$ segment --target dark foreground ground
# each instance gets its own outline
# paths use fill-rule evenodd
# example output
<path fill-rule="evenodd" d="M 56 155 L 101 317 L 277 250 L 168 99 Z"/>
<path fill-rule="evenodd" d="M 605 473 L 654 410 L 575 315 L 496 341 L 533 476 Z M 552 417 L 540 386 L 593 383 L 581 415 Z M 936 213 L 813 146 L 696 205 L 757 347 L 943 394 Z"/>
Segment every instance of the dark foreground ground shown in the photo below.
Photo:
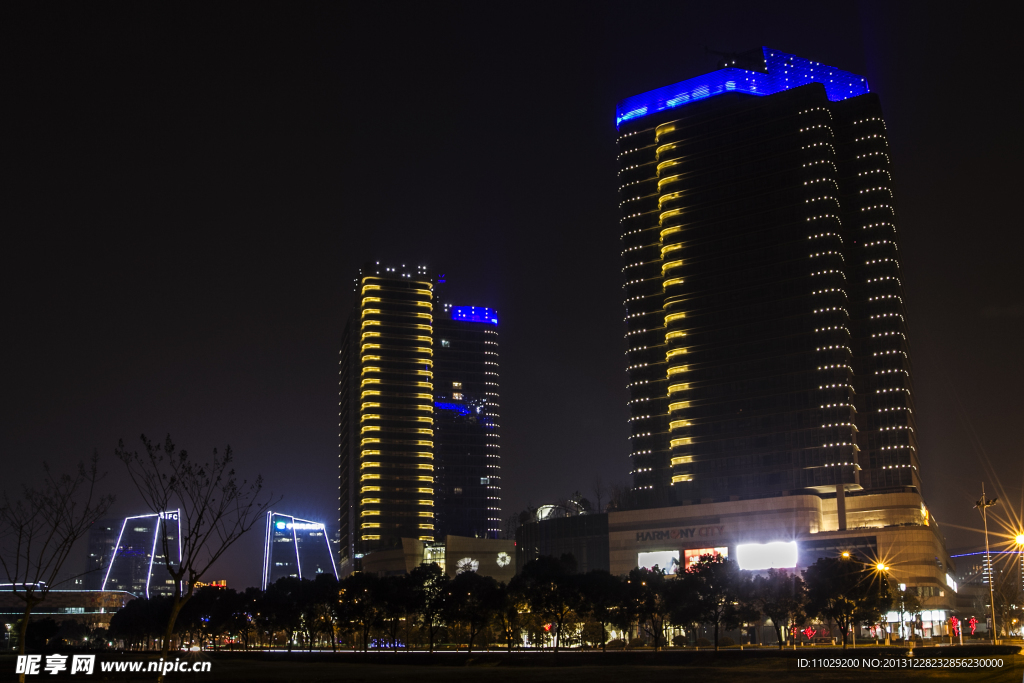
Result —
<path fill-rule="evenodd" d="M 557 655 L 549 652 L 497 653 L 373 653 L 196 653 L 179 656 L 182 661 L 210 661 L 209 673 L 167 673 L 168 683 L 268 681 L 312 683 L 342 681 L 346 683 L 449 683 L 462 680 L 480 680 L 486 683 L 633 683 L 659 682 L 728 683 L 739 681 L 817 681 L 836 682 L 859 681 L 875 683 L 933 680 L 980 683 L 1024 683 L 1024 655 L 978 647 L 919 649 L 909 661 L 904 650 L 868 647 L 851 650 L 820 648 L 782 652 L 761 650 L 710 652 L 676 651 L 658 652 L 563 652 Z M 67 674 L 28 676 L 29 681 L 65 680 L 134 682 L 155 680 L 155 673 L 101 672 L 100 662 L 152 660 L 145 654 L 100 652 L 94 675 Z M 949 657 L 1002 660 L 1002 667 L 952 668 L 943 660 Z M 0 654 L 0 681 L 15 680 L 15 657 Z"/>

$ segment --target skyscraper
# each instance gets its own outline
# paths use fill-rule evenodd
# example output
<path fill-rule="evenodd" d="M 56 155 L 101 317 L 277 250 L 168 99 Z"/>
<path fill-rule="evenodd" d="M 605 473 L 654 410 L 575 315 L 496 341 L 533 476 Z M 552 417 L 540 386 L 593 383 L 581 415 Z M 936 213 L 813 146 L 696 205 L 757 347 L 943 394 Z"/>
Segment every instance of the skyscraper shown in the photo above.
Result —
<path fill-rule="evenodd" d="M 359 567 L 359 559 L 371 552 L 402 548 L 402 538 L 421 544 L 441 543 L 447 535 L 496 540 L 500 526 L 500 483 L 499 384 L 497 312 L 490 308 L 439 303 L 433 278 L 424 267 L 391 267 L 374 263 L 363 266 L 356 281 L 355 306 L 344 332 L 339 362 L 340 463 L 339 484 L 339 571 L 344 575 Z"/>
<path fill-rule="evenodd" d="M 266 590 L 267 586 L 282 577 L 290 576 L 302 579 L 314 579 L 319 574 L 332 574 L 337 578 L 338 574 L 333 557 L 333 553 L 324 524 L 279 513 L 268 511 L 264 555 L 262 589 Z"/>
<path fill-rule="evenodd" d="M 449 535 L 497 539 L 500 527 L 500 485 L 499 382 L 497 312 L 489 308 L 466 306 L 446 306 L 434 320 L 435 451 L 436 531 L 438 538 Z"/>
<path fill-rule="evenodd" d="M 181 553 L 179 511 L 175 510 L 161 513 L 128 517 L 123 520 L 110 561 L 106 568 L 101 589 L 107 591 L 125 591 L 141 597 L 151 597 L 157 595 L 172 595 L 174 591 L 174 582 L 166 566 L 165 542 L 173 564 L 179 563 Z"/>
<path fill-rule="evenodd" d="M 805 490 L 836 491 L 841 505 L 845 491 L 920 490 L 920 478 L 914 426 L 910 356 L 886 131 L 879 101 L 860 76 L 766 48 L 728 57 L 720 70 L 623 100 L 617 113 L 632 471 L 636 494 L 652 505 L 780 495 Z"/>
<path fill-rule="evenodd" d="M 403 537 L 427 541 L 434 539 L 433 341 L 432 336 L 433 283 L 425 268 L 398 268 L 366 263 L 356 281 L 355 306 L 344 333 L 339 362 L 339 436 L 340 562 L 342 574 L 350 572 L 353 560 L 373 550 L 399 547 Z"/>
<path fill-rule="evenodd" d="M 122 521 L 115 519 L 102 519 L 95 522 L 90 528 L 88 533 L 86 566 L 83 587 L 88 590 L 98 590 L 102 588 L 107 568 L 116 548 L 117 540 L 122 527 Z"/>

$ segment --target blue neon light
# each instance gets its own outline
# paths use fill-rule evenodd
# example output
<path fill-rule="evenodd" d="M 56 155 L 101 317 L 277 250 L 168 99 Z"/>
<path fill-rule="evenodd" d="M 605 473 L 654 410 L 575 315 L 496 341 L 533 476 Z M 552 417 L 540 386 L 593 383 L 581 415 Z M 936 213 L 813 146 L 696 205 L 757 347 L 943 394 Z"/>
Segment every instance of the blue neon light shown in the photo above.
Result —
<path fill-rule="evenodd" d="M 812 83 L 823 83 L 830 101 L 839 101 L 870 92 L 866 79 L 855 74 L 788 54 L 762 47 L 766 72 L 729 67 L 624 99 L 616 107 L 616 127 L 627 121 L 728 92 L 740 92 L 757 96 L 765 96 Z"/>
<path fill-rule="evenodd" d="M 455 411 L 462 415 L 467 415 L 471 413 L 471 408 L 465 405 L 445 402 L 435 402 L 435 408 L 441 410 L 448 410 Z"/>
<path fill-rule="evenodd" d="M 495 309 L 483 307 L 463 306 L 453 306 L 451 309 L 451 319 L 461 321 L 484 323 L 498 325 L 498 320 L 497 313 Z"/>

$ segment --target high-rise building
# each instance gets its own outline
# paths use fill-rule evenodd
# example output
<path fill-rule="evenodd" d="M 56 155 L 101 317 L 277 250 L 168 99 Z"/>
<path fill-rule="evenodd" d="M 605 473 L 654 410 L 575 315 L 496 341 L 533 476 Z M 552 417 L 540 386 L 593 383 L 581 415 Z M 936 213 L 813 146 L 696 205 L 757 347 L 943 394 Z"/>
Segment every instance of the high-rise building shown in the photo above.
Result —
<path fill-rule="evenodd" d="M 718 71 L 625 99 L 617 110 L 632 473 L 637 496 L 655 505 L 776 496 L 801 491 L 837 492 L 841 507 L 844 492 L 920 491 L 920 478 L 913 410 L 910 357 L 890 159 L 880 102 L 860 76 L 766 48 L 728 57 Z"/>
<path fill-rule="evenodd" d="M 434 321 L 434 363 L 435 529 L 438 538 L 450 535 L 483 538 L 498 538 L 500 527 L 500 468 L 498 326 L 497 312 L 490 308 L 446 305 Z"/>
<path fill-rule="evenodd" d="M 337 578 L 338 574 L 325 524 L 268 511 L 266 527 L 262 590 L 282 577 L 289 576 L 301 579 L 314 579 L 317 575 L 331 573 Z"/>
<path fill-rule="evenodd" d="M 493 308 L 441 304 L 436 297 L 434 278 L 423 268 L 390 267 L 374 263 L 363 266 L 355 283 L 355 306 L 344 332 L 339 362 L 340 468 L 339 571 L 344 575 L 359 567 L 363 555 L 382 550 L 400 550 L 403 538 L 423 544 L 441 543 L 446 536 L 497 539 L 500 526 L 500 484 L 498 318 Z"/>
<path fill-rule="evenodd" d="M 82 585 L 87 590 L 101 590 L 106 571 L 114 552 L 122 525 L 122 520 L 112 519 L 103 519 L 95 522 L 89 529 L 87 541 L 87 553 L 84 579 Z"/>
<path fill-rule="evenodd" d="M 174 594 L 174 582 L 167 569 L 165 547 L 170 554 L 172 564 L 180 563 L 181 552 L 179 510 L 129 517 L 123 519 L 110 562 L 105 569 L 101 591 L 125 591 L 141 597 L 165 596 Z"/>
<path fill-rule="evenodd" d="M 360 270 L 356 283 L 354 310 L 345 329 L 339 361 L 339 428 L 340 569 L 346 575 L 363 554 L 378 550 L 401 547 L 401 537 L 430 541 L 434 539 L 433 329 L 433 281 L 424 267 L 408 268 L 367 264 Z"/>

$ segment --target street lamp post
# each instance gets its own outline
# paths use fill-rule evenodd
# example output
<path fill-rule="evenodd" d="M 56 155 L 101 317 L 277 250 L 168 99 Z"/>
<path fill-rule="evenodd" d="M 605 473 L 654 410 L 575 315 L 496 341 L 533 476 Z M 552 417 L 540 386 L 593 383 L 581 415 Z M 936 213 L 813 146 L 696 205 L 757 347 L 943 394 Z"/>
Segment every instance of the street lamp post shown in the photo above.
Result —
<path fill-rule="evenodd" d="M 997 644 L 997 630 L 994 599 L 994 590 L 993 586 L 994 578 L 994 572 L 991 562 L 988 537 L 986 509 L 997 504 L 998 498 L 987 500 L 985 495 L 984 484 L 982 481 L 982 496 L 980 500 L 976 502 L 975 508 L 980 509 L 983 518 L 986 552 L 985 556 L 988 573 L 989 573 L 988 580 L 990 596 L 990 609 L 992 625 L 992 640 L 993 644 Z"/>

